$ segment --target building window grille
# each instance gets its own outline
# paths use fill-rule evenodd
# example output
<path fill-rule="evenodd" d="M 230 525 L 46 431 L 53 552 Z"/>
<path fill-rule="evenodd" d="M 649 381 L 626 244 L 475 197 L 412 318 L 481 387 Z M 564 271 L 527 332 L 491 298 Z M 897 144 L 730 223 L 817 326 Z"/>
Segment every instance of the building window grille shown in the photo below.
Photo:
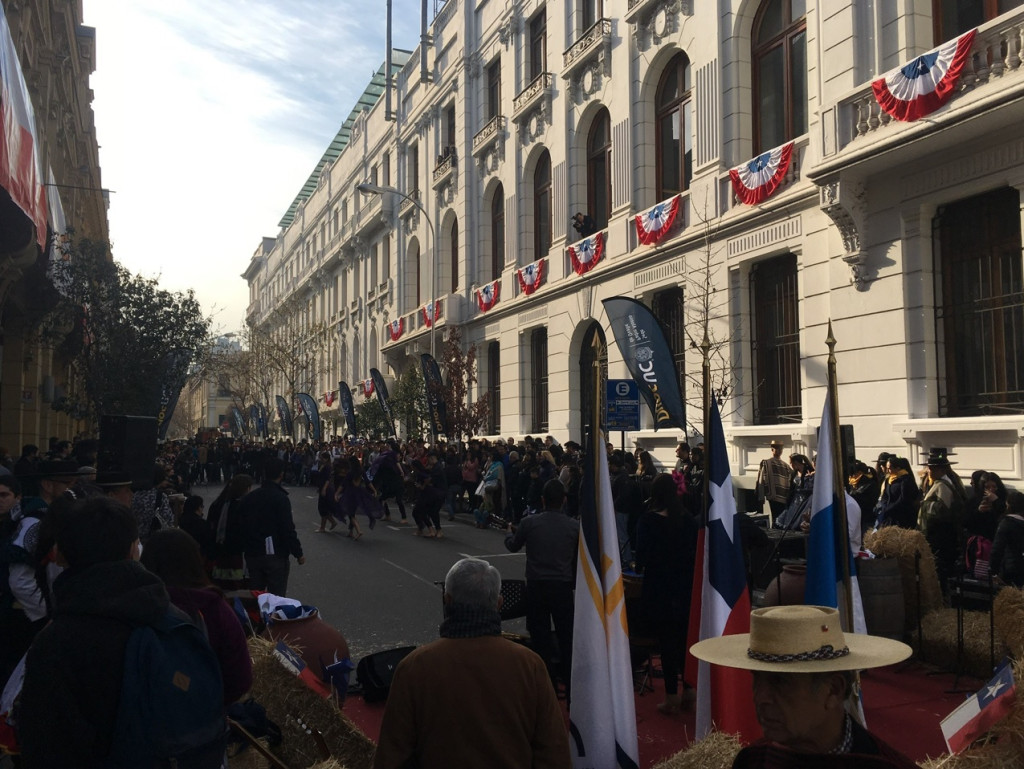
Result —
<path fill-rule="evenodd" d="M 798 422 L 802 420 L 800 364 L 797 264 L 795 255 L 788 254 L 753 265 L 750 275 L 751 306 L 753 310 L 754 324 L 752 343 L 755 393 L 754 404 L 754 424 L 772 424 Z"/>
<path fill-rule="evenodd" d="M 531 424 L 531 430 L 535 433 L 548 431 L 548 341 L 546 328 L 538 328 L 531 333 L 530 340 L 531 367 L 532 379 L 533 418 Z"/>

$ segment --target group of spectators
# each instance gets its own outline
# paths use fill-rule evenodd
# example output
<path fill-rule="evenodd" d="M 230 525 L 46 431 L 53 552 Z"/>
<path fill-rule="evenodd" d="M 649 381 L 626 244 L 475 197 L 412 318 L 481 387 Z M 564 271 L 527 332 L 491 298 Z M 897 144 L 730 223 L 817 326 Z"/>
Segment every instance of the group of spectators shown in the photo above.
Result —
<path fill-rule="evenodd" d="M 950 580 L 961 575 L 984 580 L 989 578 L 1019 587 L 1024 585 L 1024 493 L 1008 490 L 996 472 L 975 470 L 966 484 L 954 469 L 954 453 L 942 447 L 932 447 L 916 473 L 906 457 L 882 451 L 873 466 L 859 460 L 852 462 L 846 488 L 856 507 L 853 513 L 859 517 L 861 533 L 890 526 L 921 530 L 934 554 L 938 576 L 945 591 Z M 807 523 L 815 476 L 813 461 L 801 454 L 790 454 L 788 465 L 781 458 L 783 443 L 771 441 L 772 457 L 761 462 L 757 485 L 760 500 L 769 502 L 775 528 L 796 528 Z"/>

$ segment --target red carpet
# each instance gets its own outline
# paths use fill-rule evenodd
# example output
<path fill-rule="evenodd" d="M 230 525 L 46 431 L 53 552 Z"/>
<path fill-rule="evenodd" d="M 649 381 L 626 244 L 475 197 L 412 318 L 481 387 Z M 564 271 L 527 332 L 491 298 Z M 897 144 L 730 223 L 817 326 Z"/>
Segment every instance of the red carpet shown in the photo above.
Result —
<path fill-rule="evenodd" d="M 953 688 L 953 674 L 928 675 L 928 669 L 914 661 L 869 671 L 863 676 L 864 703 L 868 729 L 916 762 L 947 752 L 938 723 L 964 700 L 965 693 L 948 694 L 945 690 Z M 691 712 L 668 718 L 657 711 L 656 706 L 663 698 L 662 681 L 654 678 L 655 691 L 635 696 L 635 701 L 641 769 L 651 767 L 686 747 L 694 735 L 695 715 Z M 361 697 L 353 696 L 345 704 L 344 711 L 368 737 L 377 742 L 384 704 L 366 704 Z M 984 682 L 962 676 L 957 688 L 976 691 Z"/>

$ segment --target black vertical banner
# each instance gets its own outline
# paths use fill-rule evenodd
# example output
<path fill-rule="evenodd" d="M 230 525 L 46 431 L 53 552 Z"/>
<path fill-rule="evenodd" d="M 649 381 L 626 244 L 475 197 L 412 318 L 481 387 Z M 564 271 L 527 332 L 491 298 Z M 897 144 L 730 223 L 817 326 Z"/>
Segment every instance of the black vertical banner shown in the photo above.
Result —
<path fill-rule="evenodd" d="M 370 368 L 370 374 L 374 384 L 374 388 L 378 399 L 389 425 L 392 436 L 397 437 L 397 432 L 391 408 L 389 402 L 389 397 L 386 384 L 379 370 L 375 368 Z"/>
<path fill-rule="evenodd" d="M 314 398 L 307 393 L 297 393 L 296 398 L 301 406 L 310 427 L 310 432 L 314 441 L 321 441 L 321 426 L 319 412 L 317 404 Z"/>
<path fill-rule="evenodd" d="M 281 395 L 275 396 L 278 413 L 282 431 L 288 438 L 293 438 L 293 424 L 291 410 L 286 401 Z"/>
<path fill-rule="evenodd" d="M 237 406 L 231 406 L 231 413 L 233 424 L 233 431 L 236 438 L 240 438 L 244 436 L 246 432 L 245 427 L 245 421 L 241 412 Z"/>
<path fill-rule="evenodd" d="M 345 381 L 339 381 L 339 390 L 340 408 L 345 418 L 347 427 L 347 434 L 353 437 L 357 436 L 356 425 L 356 416 L 353 403 L 351 390 Z"/>
<path fill-rule="evenodd" d="M 421 362 L 426 394 L 432 429 L 435 438 L 442 434 L 450 436 L 447 412 L 444 397 L 444 387 L 438 364 L 435 358 L 428 353 L 422 353 Z"/>
<path fill-rule="evenodd" d="M 673 354 L 658 321 L 647 307 L 635 299 L 620 296 L 602 300 L 617 346 L 631 375 L 648 405 L 655 421 L 655 429 L 674 426 L 685 430 L 685 411 Z"/>

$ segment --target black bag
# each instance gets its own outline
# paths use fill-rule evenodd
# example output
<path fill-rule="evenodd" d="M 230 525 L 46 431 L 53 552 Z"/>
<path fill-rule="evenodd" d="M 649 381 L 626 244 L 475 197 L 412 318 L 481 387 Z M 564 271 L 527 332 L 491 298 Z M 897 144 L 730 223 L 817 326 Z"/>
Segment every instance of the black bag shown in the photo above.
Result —
<path fill-rule="evenodd" d="M 381 702 L 387 699 L 395 669 L 401 661 L 417 647 L 407 646 L 382 651 L 365 656 L 359 661 L 356 671 L 357 681 L 362 689 L 364 701 L 370 703 Z"/>

